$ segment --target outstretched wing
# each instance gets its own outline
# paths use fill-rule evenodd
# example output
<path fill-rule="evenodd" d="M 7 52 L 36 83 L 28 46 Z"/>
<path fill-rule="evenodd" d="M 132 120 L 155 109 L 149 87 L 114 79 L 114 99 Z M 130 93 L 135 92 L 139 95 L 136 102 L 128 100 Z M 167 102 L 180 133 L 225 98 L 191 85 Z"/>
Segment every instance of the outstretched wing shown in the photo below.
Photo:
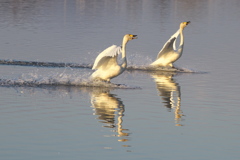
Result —
<path fill-rule="evenodd" d="M 113 45 L 109 47 L 100 53 L 95 60 L 94 64 L 92 68 L 93 69 L 97 69 L 102 66 L 104 65 L 108 65 L 110 61 L 113 64 L 117 64 L 117 57 L 119 53 L 120 55 L 121 51 L 121 47 L 119 46 Z"/>
<path fill-rule="evenodd" d="M 166 55 L 168 53 L 174 50 L 176 50 L 176 45 L 175 47 L 176 40 L 179 34 L 179 29 L 175 34 L 171 36 L 169 40 L 165 43 L 163 47 L 158 54 L 157 59 L 161 57 Z"/>

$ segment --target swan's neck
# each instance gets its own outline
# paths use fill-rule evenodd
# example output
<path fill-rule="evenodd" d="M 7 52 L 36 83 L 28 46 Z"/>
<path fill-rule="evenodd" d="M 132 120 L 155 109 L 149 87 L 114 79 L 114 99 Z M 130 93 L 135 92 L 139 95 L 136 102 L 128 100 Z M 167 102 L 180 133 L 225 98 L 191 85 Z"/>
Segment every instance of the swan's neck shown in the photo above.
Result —
<path fill-rule="evenodd" d="M 181 55 L 184 45 L 184 41 L 183 28 L 180 27 L 179 31 L 180 35 L 180 42 L 178 50 L 178 51 Z"/>
<path fill-rule="evenodd" d="M 183 28 L 180 28 L 180 45 L 178 46 L 180 46 L 184 45 L 184 41 Z"/>
<path fill-rule="evenodd" d="M 121 66 L 125 71 L 125 69 L 127 66 L 126 52 L 126 46 L 127 42 L 124 38 L 122 44 L 122 58 L 123 62 L 122 62 Z"/>
<path fill-rule="evenodd" d="M 128 41 L 124 36 L 122 43 L 122 58 L 125 58 L 126 56 L 126 45 Z"/>

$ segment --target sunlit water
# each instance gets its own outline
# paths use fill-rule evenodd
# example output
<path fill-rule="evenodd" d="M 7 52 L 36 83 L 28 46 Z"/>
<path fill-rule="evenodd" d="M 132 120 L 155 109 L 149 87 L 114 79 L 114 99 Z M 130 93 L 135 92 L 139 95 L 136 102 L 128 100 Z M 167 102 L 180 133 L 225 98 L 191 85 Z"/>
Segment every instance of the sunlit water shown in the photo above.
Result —
<path fill-rule="evenodd" d="M 168 1 L 160 0 L 145 1 L 69 0 L 14 1 L 0 0 L 0 37 L 1 41 L 0 90 L 0 159 L 107 159 L 181 159 L 186 160 L 201 159 L 240 159 L 239 149 L 240 121 L 239 96 L 240 92 L 239 81 L 239 62 L 240 56 L 238 49 L 240 37 L 239 33 L 240 2 L 236 0 L 177 1 L 173 0 Z M 90 82 L 88 78 L 92 72 L 91 67 L 97 55 L 103 50 L 113 44 L 120 45 L 125 33 L 138 34 L 138 39 L 129 42 L 127 48 L 128 65 L 132 68 L 112 80 L 110 84 L 101 82 L 95 83 Z M 191 24 L 184 29 L 185 43 L 183 56 L 174 64 L 187 72 L 154 72 L 135 70 L 151 63 L 163 45 L 178 28 L 180 22 L 190 20 Z"/>

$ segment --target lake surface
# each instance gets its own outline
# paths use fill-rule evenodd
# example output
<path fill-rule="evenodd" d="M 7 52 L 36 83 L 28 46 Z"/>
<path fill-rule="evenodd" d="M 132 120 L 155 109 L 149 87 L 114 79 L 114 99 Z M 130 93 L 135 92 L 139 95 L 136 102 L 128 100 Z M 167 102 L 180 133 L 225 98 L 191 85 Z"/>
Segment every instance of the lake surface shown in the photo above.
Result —
<path fill-rule="evenodd" d="M 0 158 L 5 160 L 80 159 L 90 160 L 95 159 L 134 159 L 138 160 L 145 159 L 153 160 L 157 159 L 206 160 L 233 160 L 240 159 L 240 123 L 239 119 L 240 113 L 239 101 L 240 89 L 239 81 L 240 55 L 238 49 L 240 38 L 239 26 L 240 8 L 240 0 L 203 0 L 199 1 L 185 0 L 144 0 L 140 1 L 116 0 L 52 0 L 26 1 L 18 0 L 12 1 L 0 0 L 0 27 L 1 61 L 7 61 L 7 64 L 0 64 L 0 143 Z M 134 67 L 147 65 L 154 61 L 159 51 L 172 34 L 178 29 L 179 23 L 185 21 L 192 21 L 184 30 L 185 42 L 183 55 L 174 65 L 195 73 L 153 72 L 127 71 L 110 81 L 115 84 L 121 84 L 125 87 L 93 87 L 88 78 L 93 71 L 87 67 L 92 65 L 97 55 L 112 44 L 121 45 L 123 35 L 129 33 L 138 35 L 138 39 L 131 41 L 127 44 L 127 51 L 128 65 Z M 56 66 L 15 65 L 16 61 L 24 63 L 37 62 L 52 63 Z M 82 65 L 86 67 L 59 67 L 60 63 Z"/>

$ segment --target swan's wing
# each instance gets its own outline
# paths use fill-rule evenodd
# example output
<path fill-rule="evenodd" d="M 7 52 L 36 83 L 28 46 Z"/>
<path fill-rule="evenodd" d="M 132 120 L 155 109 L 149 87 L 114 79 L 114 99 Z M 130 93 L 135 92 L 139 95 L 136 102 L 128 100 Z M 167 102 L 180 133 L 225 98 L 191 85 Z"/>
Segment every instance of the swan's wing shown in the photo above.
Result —
<path fill-rule="evenodd" d="M 160 58 L 160 57 L 165 55 L 171 51 L 176 50 L 176 40 L 179 34 L 179 29 L 176 33 L 171 36 L 169 40 L 165 43 L 163 47 L 158 54 L 157 59 Z"/>
<path fill-rule="evenodd" d="M 98 69 L 100 66 L 107 65 L 110 60 L 111 62 L 112 63 L 116 63 L 117 65 L 117 57 L 119 53 L 120 55 L 121 51 L 121 47 L 119 46 L 113 45 L 109 47 L 100 53 L 95 60 L 94 64 L 92 68 L 93 69 Z"/>

